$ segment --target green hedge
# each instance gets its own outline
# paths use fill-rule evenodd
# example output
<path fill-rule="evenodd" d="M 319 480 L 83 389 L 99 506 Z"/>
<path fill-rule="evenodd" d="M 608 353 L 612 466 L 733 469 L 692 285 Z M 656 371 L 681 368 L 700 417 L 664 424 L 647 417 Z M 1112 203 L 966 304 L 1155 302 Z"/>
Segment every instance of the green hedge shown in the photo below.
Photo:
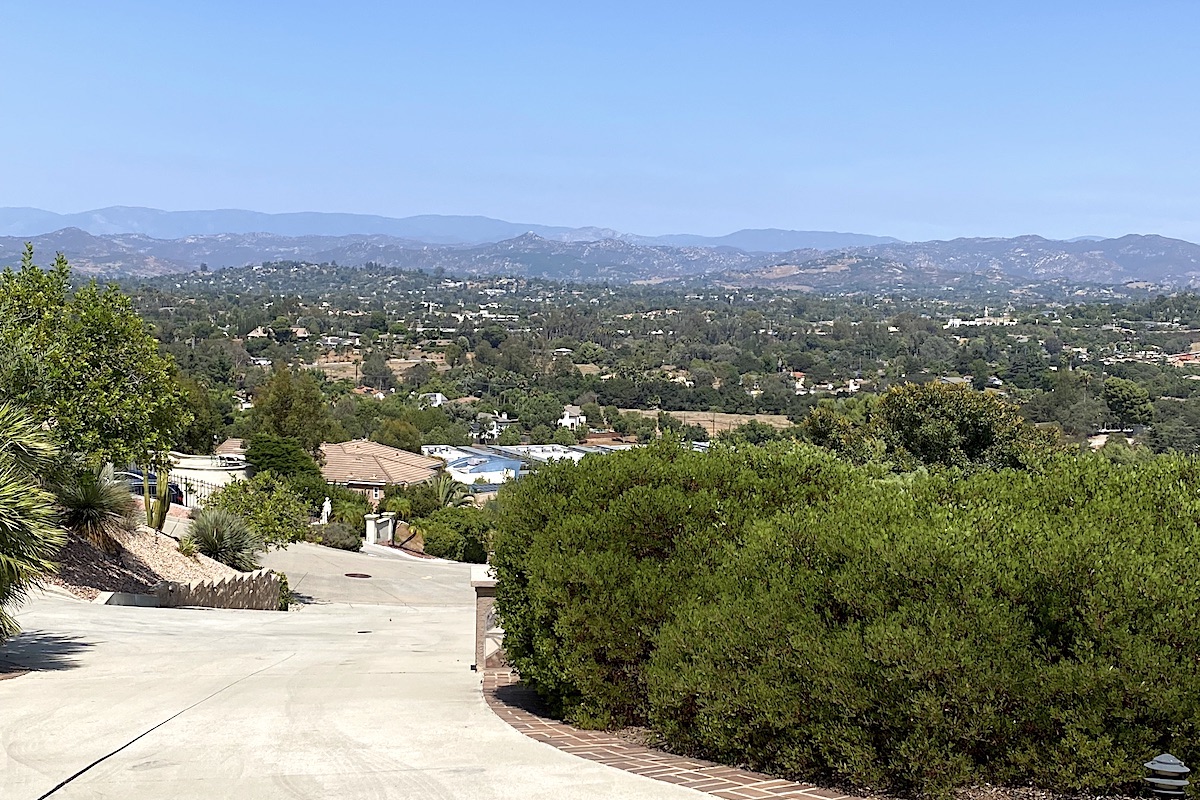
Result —
<path fill-rule="evenodd" d="M 660 448 L 547 468 L 502 494 L 495 558 L 508 655 L 523 676 L 569 719 L 592 725 L 649 724 L 675 750 L 796 778 L 832 779 L 887 789 L 938 792 L 980 781 L 1093 791 L 1130 788 L 1143 773 L 1140 763 L 1166 749 L 1190 762 L 1200 757 L 1200 466 L 1195 462 L 1161 458 L 1146 464 L 1116 465 L 1095 457 L 1053 459 L 1036 473 L 1009 471 L 882 480 L 808 448 L 779 446 L 700 455 Z"/>
<path fill-rule="evenodd" d="M 723 545 L 741 538 L 749 522 L 786 505 L 821 500 L 850 478 L 850 468 L 818 448 L 724 450 L 709 457 L 665 443 L 621 454 L 585 459 L 578 464 L 556 462 L 540 468 L 537 474 L 505 487 L 500 496 L 494 564 L 500 577 L 498 603 L 505 621 L 506 652 L 526 681 L 535 686 L 558 712 L 576 721 L 603 726 L 642 723 L 648 715 L 644 670 L 657 633 L 696 576 L 720 563 Z"/>
<path fill-rule="evenodd" d="M 425 517 L 413 521 L 412 525 L 422 533 L 425 553 L 436 557 L 472 563 L 485 563 L 487 559 L 491 536 L 491 514 L 484 510 L 471 507 L 452 507 L 437 510 Z"/>
<path fill-rule="evenodd" d="M 305 533 L 305 541 L 326 546 L 332 548 L 357 552 L 361 550 L 363 542 L 363 535 L 355 528 L 340 521 L 328 524 L 311 526 Z"/>

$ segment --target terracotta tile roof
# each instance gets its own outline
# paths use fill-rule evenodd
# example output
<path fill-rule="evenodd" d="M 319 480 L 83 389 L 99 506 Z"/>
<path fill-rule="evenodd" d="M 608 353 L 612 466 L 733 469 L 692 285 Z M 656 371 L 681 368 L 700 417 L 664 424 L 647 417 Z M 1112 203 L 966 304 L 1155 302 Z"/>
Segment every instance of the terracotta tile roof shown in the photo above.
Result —
<path fill-rule="evenodd" d="M 421 483 L 432 479 L 443 465 L 440 460 L 419 455 L 370 441 L 361 439 L 337 444 L 326 443 L 321 446 L 324 463 L 321 471 L 327 482 L 339 484 L 366 484 L 370 485 L 409 484 Z"/>

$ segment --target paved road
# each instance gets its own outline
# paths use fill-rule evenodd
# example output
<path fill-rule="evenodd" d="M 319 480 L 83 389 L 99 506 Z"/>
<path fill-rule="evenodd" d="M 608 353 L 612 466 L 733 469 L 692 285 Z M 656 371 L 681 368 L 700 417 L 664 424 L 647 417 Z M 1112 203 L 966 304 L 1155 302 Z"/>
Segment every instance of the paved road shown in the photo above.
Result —
<path fill-rule="evenodd" d="M 101 800 L 337 798 L 700 798 L 704 795 L 585 761 L 524 737 L 495 717 L 482 701 L 472 661 L 473 602 L 468 566 L 335 551 L 308 544 L 270 555 L 268 565 L 287 572 L 293 588 L 312 599 L 295 613 L 99 606 L 48 595 L 37 597 L 17 614 L 25 632 L 0 648 L 0 657 L 39 669 L 0 683 L 0 799 Z M 350 571 L 372 575 L 367 580 L 344 577 Z"/>

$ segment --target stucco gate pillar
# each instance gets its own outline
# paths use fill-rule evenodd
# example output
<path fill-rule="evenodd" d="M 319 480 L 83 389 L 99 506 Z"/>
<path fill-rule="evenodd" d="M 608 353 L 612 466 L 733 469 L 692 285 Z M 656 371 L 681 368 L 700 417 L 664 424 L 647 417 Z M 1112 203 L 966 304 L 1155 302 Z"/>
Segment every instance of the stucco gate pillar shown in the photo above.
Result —
<path fill-rule="evenodd" d="M 480 672 L 503 670 L 508 668 L 503 649 L 504 632 L 500 625 L 495 610 L 496 587 L 497 583 L 494 573 L 488 565 L 477 565 L 472 567 L 471 584 L 475 591 L 476 597 L 475 632 L 475 662 L 471 668 Z"/>

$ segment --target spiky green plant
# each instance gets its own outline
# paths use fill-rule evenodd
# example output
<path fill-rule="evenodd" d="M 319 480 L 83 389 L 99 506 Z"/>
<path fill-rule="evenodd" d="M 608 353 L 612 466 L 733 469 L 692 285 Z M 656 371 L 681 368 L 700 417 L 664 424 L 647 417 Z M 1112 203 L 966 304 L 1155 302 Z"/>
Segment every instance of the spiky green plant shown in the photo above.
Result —
<path fill-rule="evenodd" d="M 62 527 L 88 541 L 105 552 L 116 553 L 120 551 L 119 535 L 132 527 L 133 500 L 126 483 L 115 480 L 109 471 L 86 469 L 68 475 L 55 486 Z"/>
<path fill-rule="evenodd" d="M 65 534 L 54 525 L 54 497 L 39 486 L 36 476 L 49 467 L 56 454 L 49 436 L 20 408 L 8 403 L 0 403 L 0 640 L 15 633 L 19 627 L 7 610 L 24 597 L 27 591 L 39 578 L 55 569 L 54 558 L 64 542 Z"/>
<path fill-rule="evenodd" d="M 461 507 L 474 505 L 468 489 L 465 485 L 455 480 L 447 473 L 442 472 L 432 483 L 440 507 Z"/>
<path fill-rule="evenodd" d="M 162 532 L 170 506 L 168 472 L 160 466 L 157 472 L 155 493 L 152 498 L 149 489 L 149 471 L 143 472 L 143 499 L 147 526 L 157 531 Z"/>
<path fill-rule="evenodd" d="M 220 508 L 209 508 L 201 512 L 192 523 L 189 535 L 200 553 L 240 571 L 250 571 L 258 568 L 257 553 L 263 546 L 261 540 L 255 535 L 242 517 Z"/>
<path fill-rule="evenodd" d="M 190 535 L 186 535 L 178 541 L 178 549 L 181 554 L 188 557 L 194 557 L 198 551 L 195 539 Z"/>

